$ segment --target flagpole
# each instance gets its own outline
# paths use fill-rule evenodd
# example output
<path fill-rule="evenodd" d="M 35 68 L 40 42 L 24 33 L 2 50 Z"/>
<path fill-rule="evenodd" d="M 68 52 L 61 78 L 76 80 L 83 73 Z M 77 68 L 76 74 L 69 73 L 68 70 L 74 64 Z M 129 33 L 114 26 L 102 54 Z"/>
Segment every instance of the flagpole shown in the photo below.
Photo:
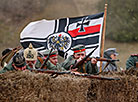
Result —
<path fill-rule="evenodd" d="M 103 28 L 102 32 L 101 45 L 101 49 L 100 56 L 103 57 L 104 50 L 105 36 L 106 27 L 106 23 L 107 9 L 107 4 L 105 4 L 104 17 Z M 100 73 L 102 70 L 102 60 L 100 63 Z"/>

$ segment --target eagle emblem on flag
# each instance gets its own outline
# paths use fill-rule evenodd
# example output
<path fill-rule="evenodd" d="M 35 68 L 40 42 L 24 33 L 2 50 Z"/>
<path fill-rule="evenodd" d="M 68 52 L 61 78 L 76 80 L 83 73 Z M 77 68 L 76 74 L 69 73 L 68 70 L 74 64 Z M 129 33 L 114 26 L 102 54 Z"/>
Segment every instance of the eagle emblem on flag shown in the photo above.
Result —
<path fill-rule="evenodd" d="M 48 37 L 48 39 L 47 43 L 48 49 L 52 48 L 53 47 L 58 50 L 63 51 L 67 51 L 71 46 L 72 41 L 71 37 L 67 34 L 63 32 L 61 33 L 53 34 Z"/>

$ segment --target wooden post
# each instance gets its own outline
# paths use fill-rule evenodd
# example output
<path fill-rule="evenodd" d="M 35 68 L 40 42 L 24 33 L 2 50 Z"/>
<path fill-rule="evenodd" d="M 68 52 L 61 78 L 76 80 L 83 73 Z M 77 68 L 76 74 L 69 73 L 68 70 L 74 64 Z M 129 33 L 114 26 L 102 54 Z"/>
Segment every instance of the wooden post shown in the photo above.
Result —
<path fill-rule="evenodd" d="M 100 56 L 103 57 L 104 50 L 105 36 L 106 25 L 106 21 L 107 9 L 107 4 L 105 4 L 104 18 L 103 25 L 102 35 L 101 42 L 101 49 Z M 100 63 L 100 73 L 102 70 L 102 60 Z"/>

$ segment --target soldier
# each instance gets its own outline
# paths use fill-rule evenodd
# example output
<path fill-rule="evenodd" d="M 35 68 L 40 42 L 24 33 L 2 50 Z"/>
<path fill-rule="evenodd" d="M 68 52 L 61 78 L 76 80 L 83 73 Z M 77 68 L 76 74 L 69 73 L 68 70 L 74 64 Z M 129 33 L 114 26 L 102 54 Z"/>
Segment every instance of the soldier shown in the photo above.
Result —
<path fill-rule="evenodd" d="M 14 55 L 13 60 L 13 61 L 4 67 L 0 72 L 1 73 L 8 72 L 6 71 L 19 70 L 24 70 L 28 69 L 29 71 L 30 67 L 26 65 L 26 63 L 25 59 L 23 55 L 23 51 L 20 51 Z"/>
<path fill-rule="evenodd" d="M 6 49 L 2 51 L 2 56 L 4 56 L 13 50 L 11 49 L 13 48 L 6 48 Z"/>
<path fill-rule="evenodd" d="M 133 54 L 127 59 L 126 64 L 126 70 L 130 69 L 131 68 L 138 68 L 138 54 Z"/>
<path fill-rule="evenodd" d="M 72 48 L 73 52 L 74 51 L 73 55 L 69 56 L 62 64 L 62 68 L 63 67 L 67 70 L 71 70 L 69 69 L 73 66 L 71 65 L 75 65 L 75 63 L 76 63 L 83 59 L 86 55 L 86 50 L 84 45 L 78 45 Z M 92 58 L 91 61 L 86 61 L 88 62 L 83 63 L 83 65 L 76 69 L 73 70 L 77 70 L 79 72 L 84 73 L 93 74 L 97 73 L 98 70 L 97 67 L 96 63 L 97 65 L 97 60 L 94 58 Z"/>
<path fill-rule="evenodd" d="M 3 49 L 1 61 L 1 66 L 4 67 L 8 64 L 11 63 L 12 59 L 12 58 L 16 53 L 17 52 L 21 49 L 21 47 L 18 47 L 14 48 L 8 48 L 4 50 Z"/>
<path fill-rule="evenodd" d="M 44 58 L 43 56 L 38 56 L 38 51 L 34 48 L 33 47 L 31 43 L 30 42 L 28 49 L 27 47 L 24 51 L 24 56 L 26 60 L 28 66 L 29 65 L 31 68 L 36 69 L 34 68 L 38 69 L 41 68 L 42 64 L 43 64 L 45 59 Z M 58 68 L 48 60 L 43 68 L 43 69 L 52 70 L 57 70 Z"/>
<path fill-rule="evenodd" d="M 117 55 L 118 57 L 118 52 L 116 52 L 116 48 L 110 48 L 104 51 L 104 58 L 115 60 L 116 60 Z M 117 66 L 115 62 L 110 62 L 107 67 L 106 67 L 103 71 L 109 72 L 107 71 L 117 71 Z M 104 62 L 103 60 L 102 70 L 108 62 Z"/>
<path fill-rule="evenodd" d="M 56 66 L 57 70 L 61 71 L 65 71 L 67 70 L 62 67 L 61 66 L 58 62 L 58 52 L 55 50 L 54 52 L 53 50 L 49 57 L 50 62 L 54 65 Z M 45 60 L 50 52 L 50 50 L 46 50 L 48 51 L 43 52 L 44 58 Z"/>
<path fill-rule="evenodd" d="M 6 49 L 2 51 L 1 66 L 1 67 L 5 67 L 8 63 L 7 58 L 12 51 L 12 48 L 6 48 Z M 9 60 L 10 60 L 10 59 L 9 58 Z"/>

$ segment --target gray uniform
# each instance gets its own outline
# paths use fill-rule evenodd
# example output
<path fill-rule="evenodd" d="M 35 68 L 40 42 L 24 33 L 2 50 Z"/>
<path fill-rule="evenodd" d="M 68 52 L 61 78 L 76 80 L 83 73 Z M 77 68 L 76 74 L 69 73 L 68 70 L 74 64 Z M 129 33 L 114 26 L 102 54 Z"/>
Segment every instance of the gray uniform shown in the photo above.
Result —
<path fill-rule="evenodd" d="M 104 68 L 108 62 L 105 62 L 103 60 L 102 69 L 103 71 L 108 72 L 108 71 L 117 71 L 117 66 L 115 62 L 110 62 L 108 65 L 105 69 Z M 117 55 L 116 56 L 119 54 L 116 52 L 116 48 L 110 48 L 104 51 L 104 58 L 107 58 L 107 59 L 112 59 L 110 56 L 111 56 L 111 54 Z M 103 69 L 104 69 L 104 70 Z"/>

